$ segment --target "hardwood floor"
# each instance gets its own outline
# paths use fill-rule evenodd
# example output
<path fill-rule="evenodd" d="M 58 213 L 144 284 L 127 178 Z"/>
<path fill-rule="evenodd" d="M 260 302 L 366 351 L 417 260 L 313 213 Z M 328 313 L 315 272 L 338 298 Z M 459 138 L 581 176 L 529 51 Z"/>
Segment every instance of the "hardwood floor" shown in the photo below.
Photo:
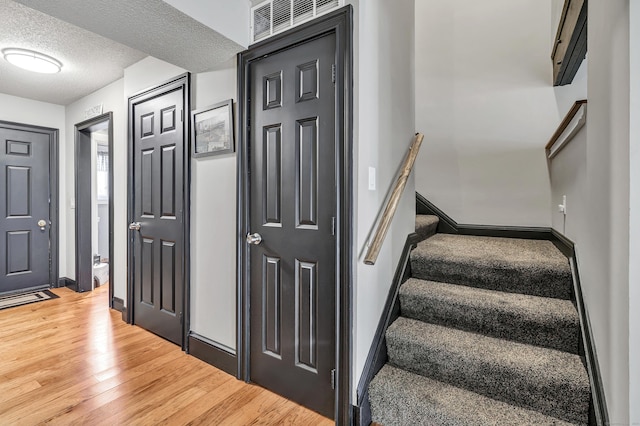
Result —
<path fill-rule="evenodd" d="M 98 425 L 180 425 L 184 424 L 221 425 L 277 424 L 292 425 L 332 425 L 332 421 L 262 388 L 245 383 L 181 351 L 179 347 L 140 328 L 123 323 L 120 312 L 108 309 L 108 286 L 104 285 L 91 293 L 78 294 L 66 288 L 52 289 L 60 298 L 0 311 L 0 425 L 71 424 Z"/>

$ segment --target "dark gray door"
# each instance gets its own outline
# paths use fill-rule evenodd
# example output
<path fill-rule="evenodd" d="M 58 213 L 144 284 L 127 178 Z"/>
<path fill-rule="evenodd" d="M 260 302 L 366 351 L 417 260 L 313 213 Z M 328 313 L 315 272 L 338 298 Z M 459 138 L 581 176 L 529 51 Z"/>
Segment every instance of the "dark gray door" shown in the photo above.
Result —
<path fill-rule="evenodd" d="M 26 131 L 0 126 L 0 186 L 2 193 L 0 200 L 0 293 L 19 291 L 39 287 L 50 287 L 50 216 L 49 212 L 50 184 L 49 156 L 50 138 L 46 133 Z"/>
<path fill-rule="evenodd" d="M 133 241 L 133 255 L 134 323 L 177 344 L 182 344 L 182 318 L 184 291 L 184 208 L 183 204 L 184 178 L 184 159 L 185 145 L 183 116 L 184 102 L 184 89 L 181 88 L 132 104 L 131 128 L 133 143 L 133 228 L 139 228 L 131 230 Z"/>
<path fill-rule="evenodd" d="M 335 58 L 335 35 L 331 34 L 264 58 L 251 64 L 250 213 L 251 233 L 260 234 L 246 239 L 253 244 L 250 253 L 250 380 L 330 417 L 334 416 L 334 393 L 332 387 L 332 372 L 335 367 L 335 321 L 336 241 L 335 237 L 336 189 L 335 89 L 332 80 L 332 68 Z"/>

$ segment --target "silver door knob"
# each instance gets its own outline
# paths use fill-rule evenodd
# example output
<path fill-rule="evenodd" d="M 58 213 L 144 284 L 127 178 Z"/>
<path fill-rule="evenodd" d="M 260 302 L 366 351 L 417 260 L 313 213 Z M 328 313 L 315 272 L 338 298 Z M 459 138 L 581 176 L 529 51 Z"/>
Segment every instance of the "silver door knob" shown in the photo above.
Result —
<path fill-rule="evenodd" d="M 46 221 L 42 219 L 38 221 L 37 224 L 43 232 L 45 230 L 46 222 Z"/>
<path fill-rule="evenodd" d="M 141 229 L 141 224 L 138 222 L 131 222 L 133 223 L 129 224 L 129 230 L 133 230 L 138 231 Z"/>
<path fill-rule="evenodd" d="M 250 244 L 257 245 L 261 243 L 262 242 L 262 238 L 260 234 L 256 233 L 252 234 L 247 234 L 246 239 L 247 243 Z"/>

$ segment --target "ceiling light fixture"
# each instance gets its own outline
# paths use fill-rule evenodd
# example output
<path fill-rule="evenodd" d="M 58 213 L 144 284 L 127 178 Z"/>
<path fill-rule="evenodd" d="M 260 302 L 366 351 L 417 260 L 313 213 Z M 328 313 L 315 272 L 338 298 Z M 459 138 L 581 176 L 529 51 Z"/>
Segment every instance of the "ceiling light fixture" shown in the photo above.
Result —
<path fill-rule="evenodd" d="M 33 72 L 53 74 L 59 72 L 62 67 L 62 63 L 56 59 L 38 52 L 25 49 L 15 48 L 9 48 L 1 50 L 5 59 L 12 64 L 19 67 Z"/>

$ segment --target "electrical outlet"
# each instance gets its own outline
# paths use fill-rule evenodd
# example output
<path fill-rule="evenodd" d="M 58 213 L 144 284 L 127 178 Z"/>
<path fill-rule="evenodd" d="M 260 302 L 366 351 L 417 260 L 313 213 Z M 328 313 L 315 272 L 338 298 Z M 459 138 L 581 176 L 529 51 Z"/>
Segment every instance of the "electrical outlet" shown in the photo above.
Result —
<path fill-rule="evenodd" d="M 562 202 L 562 204 L 559 204 L 558 207 L 559 212 L 563 213 L 565 216 L 567 213 L 567 199 L 566 195 L 563 195 Z"/>

